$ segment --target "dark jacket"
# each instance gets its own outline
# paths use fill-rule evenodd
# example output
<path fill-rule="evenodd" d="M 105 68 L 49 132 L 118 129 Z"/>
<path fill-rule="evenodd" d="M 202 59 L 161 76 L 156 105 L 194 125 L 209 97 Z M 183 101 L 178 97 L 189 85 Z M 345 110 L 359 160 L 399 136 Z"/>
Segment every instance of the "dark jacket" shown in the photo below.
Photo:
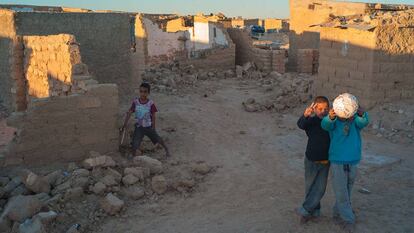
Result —
<path fill-rule="evenodd" d="M 310 117 L 305 117 L 302 115 L 299 119 L 297 123 L 298 127 L 306 132 L 308 137 L 308 141 L 305 156 L 311 161 L 317 161 L 328 160 L 329 156 L 328 151 L 329 153 L 330 138 L 329 133 L 321 128 L 321 122 L 323 120 L 316 116 Z"/>

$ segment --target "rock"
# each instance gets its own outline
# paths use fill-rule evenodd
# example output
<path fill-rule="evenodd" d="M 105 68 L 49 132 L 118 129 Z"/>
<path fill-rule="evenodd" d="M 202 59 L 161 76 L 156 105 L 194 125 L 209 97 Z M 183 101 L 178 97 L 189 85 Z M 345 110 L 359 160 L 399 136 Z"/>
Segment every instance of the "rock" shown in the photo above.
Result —
<path fill-rule="evenodd" d="M 45 176 L 46 181 L 52 186 L 58 186 L 57 181 L 63 177 L 62 171 L 61 170 L 57 170 L 57 171 L 52 172 Z"/>
<path fill-rule="evenodd" d="M 238 65 L 236 65 L 236 74 L 237 78 L 242 78 L 243 76 L 243 67 Z"/>
<path fill-rule="evenodd" d="M 84 177 L 88 177 L 90 174 L 90 172 L 88 170 L 84 169 L 76 169 L 78 170 L 74 170 L 72 174 L 72 176 Z"/>
<path fill-rule="evenodd" d="M 3 190 L 5 194 L 9 194 L 22 183 L 21 178 L 19 177 L 15 177 L 5 186 L 4 186 Z"/>
<path fill-rule="evenodd" d="M 70 162 L 67 167 L 67 171 L 71 172 L 79 168 L 76 163 L 72 162 Z"/>
<path fill-rule="evenodd" d="M 166 192 L 167 190 L 167 184 L 166 180 L 163 176 L 157 175 L 159 176 L 155 176 L 152 178 L 151 185 L 153 191 L 158 194 L 162 194 Z"/>
<path fill-rule="evenodd" d="M 71 180 L 67 181 L 57 186 L 53 189 L 51 193 L 52 195 L 56 195 L 56 194 L 65 192 L 67 189 L 71 188 L 71 181 L 69 181 Z"/>
<path fill-rule="evenodd" d="M 21 178 L 22 178 L 22 182 L 25 184 L 26 188 L 35 193 L 49 193 L 50 191 L 50 185 L 46 178 L 44 177 L 39 176 L 34 173 L 30 171 L 26 170 L 27 171 L 23 171 Z"/>
<path fill-rule="evenodd" d="M 101 195 L 104 194 L 107 188 L 105 184 L 101 182 L 97 182 L 92 188 L 91 191 L 97 195 Z"/>
<path fill-rule="evenodd" d="M 113 169 L 109 168 L 107 168 L 104 173 L 108 175 L 109 175 L 113 176 L 115 180 L 117 183 L 121 182 L 122 178 L 122 175 L 117 171 Z"/>
<path fill-rule="evenodd" d="M 159 160 L 151 158 L 147 156 L 136 156 L 133 160 L 134 164 L 139 165 L 137 166 L 149 168 L 151 174 L 159 174 L 163 172 L 163 168 L 162 164 Z"/>
<path fill-rule="evenodd" d="M 247 99 L 245 103 L 248 104 L 253 104 L 257 101 L 253 98 L 248 98 L 250 99 Z"/>
<path fill-rule="evenodd" d="M 72 188 L 67 190 L 64 196 L 64 199 L 67 200 L 77 200 L 81 198 L 84 194 L 83 188 L 81 187 L 75 187 L 77 188 Z"/>
<path fill-rule="evenodd" d="M 19 225 L 19 233 L 44 233 L 46 232 L 45 228 L 42 223 L 40 219 L 36 219 L 32 220 L 33 219 L 26 219 L 23 223 Z"/>
<path fill-rule="evenodd" d="M 36 198 L 42 203 L 43 207 L 51 198 L 52 197 L 47 194 L 47 193 L 40 193 L 32 196 Z"/>
<path fill-rule="evenodd" d="M 178 185 L 186 188 L 190 188 L 194 187 L 196 183 L 195 182 L 193 179 L 184 179 L 180 181 L 179 181 Z"/>
<path fill-rule="evenodd" d="M 365 188 L 361 188 L 357 191 L 363 194 L 371 194 L 371 190 L 370 192 L 369 190 Z"/>
<path fill-rule="evenodd" d="M 255 112 L 259 111 L 259 106 L 256 104 L 247 104 L 243 103 L 243 104 L 245 111 L 250 112 Z"/>
<path fill-rule="evenodd" d="M 80 187 L 84 189 L 86 189 L 89 185 L 89 178 L 87 177 L 73 177 L 71 180 L 71 187 Z"/>
<path fill-rule="evenodd" d="M 11 220 L 21 222 L 27 218 L 29 218 L 40 211 L 42 204 L 40 200 L 34 196 L 24 196 L 20 195 L 18 196 L 12 197 L 8 202 L 5 208 L 1 217 L 0 218 L 8 217 Z"/>
<path fill-rule="evenodd" d="M 6 177 L 0 177 L 0 187 L 6 186 L 10 181 L 10 178 Z"/>
<path fill-rule="evenodd" d="M 25 195 L 31 194 L 30 193 L 30 192 L 26 187 L 24 184 L 22 184 L 20 185 L 10 193 L 10 196 Z"/>
<path fill-rule="evenodd" d="M 129 174 L 122 178 L 122 183 L 127 186 L 132 185 L 138 182 L 139 180 L 140 179 L 131 174 Z"/>
<path fill-rule="evenodd" d="M 132 167 L 130 168 L 125 168 L 124 171 L 124 175 L 129 175 L 129 174 L 133 175 L 138 178 L 139 178 L 139 180 L 143 181 L 145 177 L 144 170 L 143 168 L 137 167 Z"/>
<path fill-rule="evenodd" d="M 145 196 L 145 190 L 138 186 L 135 185 L 127 187 L 123 190 L 124 195 L 131 199 L 136 200 L 137 200 Z"/>
<path fill-rule="evenodd" d="M 11 232 L 12 227 L 12 223 L 10 219 L 6 218 L 0 218 L 0 232 Z"/>
<path fill-rule="evenodd" d="M 78 231 L 80 227 L 80 226 L 79 224 L 75 224 L 71 226 L 66 232 L 67 233 L 79 233 L 79 231 Z"/>
<path fill-rule="evenodd" d="M 107 175 L 103 177 L 100 181 L 106 185 L 107 186 L 113 186 L 118 185 L 118 183 L 112 175 Z"/>
<path fill-rule="evenodd" d="M 234 76 L 234 72 L 231 70 L 227 70 L 226 72 L 225 70 L 224 77 L 229 78 L 233 77 Z"/>
<path fill-rule="evenodd" d="M 38 219 L 40 220 L 42 224 L 49 224 L 56 219 L 58 215 L 57 214 L 55 211 L 51 211 L 47 212 L 42 212 L 35 215 L 32 219 Z"/>
<path fill-rule="evenodd" d="M 101 202 L 101 208 L 109 215 L 114 215 L 121 211 L 124 205 L 124 201 L 120 200 L 119 198 L 115 196 L 111 193 L 110 193 L 106 195 L 106 196 Z"/>
<path fill-rule="evenodd" d="M 192 167 L 193 172 L 203 175 L 204 175 L 208 174 L 211 170 L 211 167 L 209 166 L 205 163 L 196 163 L 198 164 L 193 164 Z"/>
<path fill-rule="evenodd" d="M 91 169 L 97 167 L 114 167 L 116 164 L 114 160 L 109 156 L 99 156 L 97 157 L 85 159 L 82 164 L 84 168 L 89 169 Z"/>

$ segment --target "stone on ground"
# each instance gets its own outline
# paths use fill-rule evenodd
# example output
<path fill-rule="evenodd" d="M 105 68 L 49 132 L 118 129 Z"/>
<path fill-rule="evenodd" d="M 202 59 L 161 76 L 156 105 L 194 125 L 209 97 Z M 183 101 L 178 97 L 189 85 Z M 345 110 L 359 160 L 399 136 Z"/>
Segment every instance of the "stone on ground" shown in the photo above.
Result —
<path fill-rule="evenodd" d="M 39 212 L 42 206 L 42 202 L 37 198 L 34 196 L 23 196 L 21 195 L 10 198 L 5 208 L 1 217 L 0 218 L 8 217 L 11 220 L 21 222 L 27 218 L 31 217 L 35 214 Z"/>
<path fill-rule="evenodd" d="M 107 188 L 105 184 L 101 182 L 97 182 L 91 189 L 92 192 L 97 195 L 101 195 L 104 194 Z"/>
<path fill-rule="evenodd" d="M 119 198 L 115 196 L 111 193 L 110 193 L 106 195 L 106 196 L 101 202 L 101 208 L 109 215 L 114 215 L 121 211 L 124 205 L 124 201 L 120 200 Z"/>
<path fill-rule="evenodd" d="M 204 163 L 197 163 L 192 165 L 192 169 L 194 172 L 199 174 L 204 175 L 208 174 L 211 170 L 211 168 L 208 164 Z"/>
<path fill-rule="evenodd" d="M 160 194 L 162 194 L 166 192 L 167 190 L 167 182 L 164 176 L 154 176 L 152 179 L 151 183 L 152 189 L 155 193 Z"/>
<path fill-rule="evenodd" d="M 116 164 L 114 160 L 109 156 L 107 156 L 103 155 L 105 156 L 100 156 L 92 158 L 85 159 L 82 164 L 84 168 L 89 169 L 95 168 L 98 167 L 114 167 Z"/>
<path fill-rule="evenodd" d="M 23 173 L 21 177 L 22 178 L 22 182 L 25 184 L 26 188 L 34 192 L 35 193 L 49 193 L 50 191 L 50 185 L 46 178 L 44 177 L 39 176 L 34 173 L 30 171 L 23 171 Z"/>
<path fill-rule="evenodd" d="M 151 174 L 159 174 L 163 172 L 163 168 L 162 164 L 159 160 L 151 158 L 147 156 L 138 156 L 133 159 L 134 163 L 139 166 L 149 168 Z"/>
<path fill-rule="evenodd" d="M 135 176 L 136 177 L 140 179 L 138 180 L 144 180 L 145 176 L 145 172 L 143 168 L 137 167 L 131 167 L 129 168 L 125 168 L 124 170 L 124 174 L 125 176 L 130 174 Z"/>
<path fill-rule="evenodd" d="M 138 182 L 139 180 L 140 179 L 135 176 L 131 174 L 129 174 L 127 175 L 126 176 L 122 178 L 122 183 L 127 186 L 132 185 Z"/>
<path fill-rule="evenodd" d="M 67 190 L 64 196 L 64 198 L 66 201 L 71 200 L 77 200 L 81 198 L 84 194 L 83 189 L 82 187 L 76 187 Z"/>
<path fill-rule="evenodd" d="M 132 186 L 126 187 L 123 191 L 124 195 L 129 198 L 135 200 L 137 200 L 145 196 L 145 190 L 143 188 L 136 185 L 134 185 Z"/>
<path fill-rule="evenodd" d="M 36 218 L 38 219 L 31 220 L 33 219 L 26 219 L 23 223 L 19 225 L 19 233 L 44 233 L 46 232 L 45 228 L 40 219 Z"/>

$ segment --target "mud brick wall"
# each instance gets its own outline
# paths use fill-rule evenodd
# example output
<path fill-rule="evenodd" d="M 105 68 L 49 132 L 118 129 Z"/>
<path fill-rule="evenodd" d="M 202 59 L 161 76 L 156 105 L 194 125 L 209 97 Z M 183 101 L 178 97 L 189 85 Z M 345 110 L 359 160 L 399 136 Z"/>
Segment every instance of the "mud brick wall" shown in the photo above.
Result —
<path fill-rule="evenodd" d="M 10 111 L 20 110 L 25 108 L 25 102 L 17 102 L 17 96 L 24 94 L 16 91 L 25 84 L 23 79 L 22 64 L 22 56 L 23 58 L 21 43 L 21 39 L 16 34 L 14 12 L 8 10 L 0 9 L 0 84 L 0 102 Z"/>
<path fill-rule="evenodd" d="M 320 40 L 319 37 L 320 28 L 311 26 L 325 22 L 329 19 L 330 14 L 346 16 L 347 15 L 363 14 L 369 9 L 370 5 L 365 3 L 342 2 L 338 1 L 316 0 L 290 0 L 290 31 L 289 40 L 290 44 L 289 49 L 289 66 L 292 70 L 296 70 L 297 60 L 297 53 L 298 49 L 318 49 Z"/>
<path fill-rule="evenodd" d="M 235 50 L 235 46 L 231 45 L 230 47 L 226 48 L 219 48 L 211 49 L 204 51 L 203 56 L 198 58 L 188 59 L 181 62 L 183 64 L 190 64 L 199 69 L 208 70 L 223 70 L 234 69 L 235 65 L 235 57 L 236 59 Z"/>
<path fill-rule="evenodd" d="M 314 90 L 316 95 L 326 95 L 332 98 L 343 92 L 349 92 L 355 94 L 359 99 L 363 105 L 369 107 L 392 100 L 413 99 L 414 95 L 414 39 L 412 35 L 414 32 L 414 28 L 400 28 L 393 26 L 381 26 L 372 31 L 364 31 L 353 29 L 347 29 L 325 28 L 321 29 L 321 42 L 319 64 L 319 72 L 314 84 Z"/>
<path fill-rule="evenodd" d="M 73 35 L 63 34 L 58 35 L 42 36 L 24 36 L 23 39 L 25 59 L 24 65 L 25 75 L 27 82 L 27 89 L 28 97 L 33 98 L 43 98 L 67 94 L 70 90 L 72 85 L 72 74 L 80 70 L 73 70 L 76 68 L 82 68 L 82 62 L 79 47 Z"/>
<path fill-rule="evenodd" d="M 265 72 L 276 71 L 280 73 L 285 73 L 286 50 L 268 50 L 256 48 L 253 46 L 253 42 L 248 32 L 244 30 L 236 29 L 228 29 L 228 33 L 236 46 L 236 65 L 243 65 L 248 62 L 254 62 L 258 67 L 260 69 Z"/>
<path fill-rule="evenodd" d="M 117 150 L 118 130 L 117 125 L 118 103 L 118 87 L 114 84 L 98 84 L 90 86 L 85 94 L 80 94 L 39 99 L 35 100 L 26 112 L 12 115 L 8 120 L 8 125 L 18 128 L 18 135 L 8 147 L 4 162 L 4 166 L 23 164 L 48 164 L 56 162 L 79 161 L 85 158 L 91 150 L 97 151 L 103 153 L 111 152 Z"/>
<path fill-rule="evenodd" d="M 348 92 L 357 96 L 363 105 L 370 105 L 372 88 L 372 73 L 375 43 L 375 33 L 353 29 L 321 28 L 321 43 L 319 51 L 320 55 L 319 60 L 319 67 L 318 74 L 314 83 L 314 95 L 325 95 L 332 99 L 344 92 Z"/>
<path fill-rule="evenodd" d="M 414 28 L 404 27 L 396 27 L 392 25 L 379 27 L 375 30 L 376 36 L 376 48 L 374 54 L 372 72 L 372 80 L 375 90 L 371 94 L 372 101 L 379 103 L 386 101 L 405 99 L 414 100 Z"/>
<path fill-rule="evenodd" d="M 42 35 L 71 34 L 75 36 L 80 45 L 82 52 L 84 62 L 88 65 L 90 73 L 101 83 L 115 83 L 119 85 L 121 96 L 129 100 L 128 93 L 131 93 L 135 87 L 130 83 L 137 83 L 136 79 L 139 77 L 137 73 L 138 65 L 132 63 L 134 54 L 131 48 L 135 38 L 134 33 L 134 16 L 126 13 L 58 13 L 36 12 L 15 12 L 16 18 L 17 34 L 22 36 L 31 35 Z"/>
<path fill-rule="evenodd" d="M 135 21 L 135 30 L 137 45 L 137 53 L 144 53 L 145 59 L 145 64 L 159 64 L 169 62 L 175 60 L 184 60 L 187 56 L 187 52 L 185 48 L 185 40 L 179 40 L 186 38 L 186 31 L 168 32 L 164 31 L 160 28 L 158 24 L 147 18 L 142 15 L 137 15 Z"/>
<path fill-rule="evenodd" d="M 314 74 L 318 72 L 319 58 L 319 51 L 316 49 L 299 49 L 298 51 L 297 62 L 298 60 L 297 68 L 297 72 L 300 73 Z"/>

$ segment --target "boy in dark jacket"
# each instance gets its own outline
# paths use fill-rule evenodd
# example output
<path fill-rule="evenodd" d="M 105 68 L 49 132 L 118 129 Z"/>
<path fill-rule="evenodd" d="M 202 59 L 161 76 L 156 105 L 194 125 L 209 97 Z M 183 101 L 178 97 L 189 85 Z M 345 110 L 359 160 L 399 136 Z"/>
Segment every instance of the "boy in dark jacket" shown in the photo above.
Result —
<path fill-rule="evenodd" d="M 301 217 L 301 222 L 304 223 L 313 217 L 317 217 L 320 216 L 320 201 L 325 193 L 329 171 L 328 151 L 329 151 L 330 140 L 329 133 L 322 129 L 321 124 L 322 119 L 328 114 L 329 108 L 329 101 L 326 97 L 318 96 L 311 105 L 305 110 L 303 115 L 299 119 L 297 123 L 298 127 L 306 132 L 308 139 L 304 162 L 305 172 L 305 199 L 301 207 L 296 210 L 297 214 Z"/>

